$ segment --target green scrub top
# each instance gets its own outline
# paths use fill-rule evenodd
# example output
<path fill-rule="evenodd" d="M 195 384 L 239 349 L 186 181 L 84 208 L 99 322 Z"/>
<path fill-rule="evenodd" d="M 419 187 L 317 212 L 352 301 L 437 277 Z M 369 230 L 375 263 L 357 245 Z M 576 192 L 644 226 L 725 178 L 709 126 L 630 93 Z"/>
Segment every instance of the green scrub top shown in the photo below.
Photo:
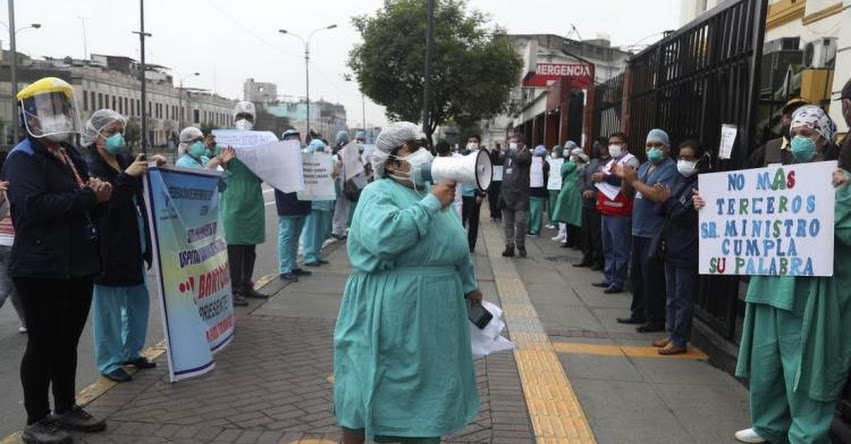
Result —
<path fill-rule="evenodd" d="M 233 158 L 228 164 L 228 172 L 227 187 L 222 194 L 222 214 L 225 231 L 226 240 L 229 245 L 255 245 L 262 244 L 265 240 L 265 209 L 261 185 L 262 181 L 237 158 Z"/>

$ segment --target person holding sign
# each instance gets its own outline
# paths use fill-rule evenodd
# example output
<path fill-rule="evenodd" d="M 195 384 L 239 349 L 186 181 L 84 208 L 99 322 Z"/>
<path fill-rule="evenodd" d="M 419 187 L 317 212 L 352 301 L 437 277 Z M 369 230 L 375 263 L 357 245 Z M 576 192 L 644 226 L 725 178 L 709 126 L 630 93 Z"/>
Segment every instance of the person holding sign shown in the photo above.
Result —
<path fill-rule="evenodd" d="M 577 147 L 569 153 L 568 161 L 562 164 L 560 173 L 562 177 L 562 186 L 552 215 L 553 219 L 565 225 L 565 238 L 561 243 L 561 247 L 568 247 L 570 240 L 576 245 L 576 239 L 569 239 L 579 233 L 582 222 L 581 216 L 582 206 L 582 200 L 580 192 L 580 182 L 587 157 L 581 149 Z"/>
<path fill-rule="evenodd" d="M 256 175 L 236 156 L 225 163 L 228 171 L 228 185 L 222 193 L 222 217 L 227 244 L 228 258 L 234 305 L 247 305 L 245 298 L 268 299 L 268 295 L 256 291 L 253 286 L 252 277 L 256 260 L 256 245 L 261 244 L 265 241 L 265 208 L 261 184 L 262 180 Z M 248 131 L 252 128 L 256 113 L 254 103 L 247 101 L 241 101 L 236 104 L 233 113 L 234 128 L 241 131 Z"/>
<path fill-rule="evenodd" d="M 302 243 L 304 251 L 303 256 L 304 265 L 314 267 L 328 263 L 321 251 L 322 246 L 331 227 L 331 212 L 336 202 L 335 200 L 313 200 L 311 203 L 311 211 L 305 221 L 305 225 L 302 234 Z M 325 153 L 327 146 L 322 139 L 312 139 L 307 149 L 307 154 L 331 156 Z"/>
<path fill-rule="evenodd" d="M 662 202 L 662 196 L 655 186 L 660 185 L 672 189 L 680 179 L 675 162 L 670 159 L 670 144 L 668 134 L 660 129 L 653 129 L 647 134 L 645 151 L 648 160 L 638 169 L 623 166 L 617 173 L 629 187 L 635 190 L 635 197 L 632 221 L 632 255 L 631 276 L 633 284 L 631 312 L 629 317 L 617 319 L 622 323 L 634 323 L 641 319 L 646 321 L 636 329 L 640 332 L 656 332 L 665 330 L 665 304 L 666 296 L 664 262 L 650 250 L 652 238 L 662 229 L 665 219 L 655 211 L 656 204 Z"/>
<path fill-rule="evenodd" d="M 348 250 L 353 270 L 346 283 L 334 334 L 334 410 L 346 444 L 364 443 L 366 439 L 382 442 L 440 443 L 440 438 L 461 429 L 476 418 L 479 406 L 470 339 L 468 307 L 477 308 L 482 299 L 463 227 L 448 207 L 454 202 L 455 182 L 442 182 L 427 190 L 415 171 L 433 158 L 425 147 L 425 137 L 418 125 L 406 121 L 388 124 L 378 137 L 372 162 L 377 179 L 364 189 L 354 215 L 348 241 Z"/>
<path fill-rule="evenodd" d="M 845 264 L 851 263 L 851 192 L 848 172 L 840 169 L 832 175 L 835 189 L 834 224 L 834 276 L 827 277 L 751 276 L 745 300 L 746 307 L 736 372 L 736 376 L 749 378 L 752 427 L 738 432 L 734 435 L 740 442 L 757 443 L 764 442 L 827 443 L 836 403 L 845 385 L 851 363 L 851 309 L 851 273 Z M 835 140 L 836 126 L 823 110 L 816 106 L 803 106 L 792 115 L 790 148 L 797 164 L 824 160 L 827 146 Z M 707 205 L 698 192 L 694 194 L 694 206 L 699 210 Z"/>
<path fill-rule="evenodd" d="M 86 161 L 90 174 L 112 183 L 113 192 L 106 210 L 97 223 L 101 238 L 100 248 L 103 265 L 100 273 L 95 277 L 92 303 L 94 352 L 98 370 L 102 376 L 119 383 L 129 381 L 133 378 L 124 370 L 123 365 L 131 365 L 139 369 L 149 369 L 157 366 L 140 355 L 146 337 L 150 305 L 150 298 L 145 278 L 145 269 L 151 267 L 152 251 L 148 244 L 150 238 L 142 192 L 142 177 L 147 171 L 147 162 L 142 154 L 134 160 L 127 151 L 123 135 L 127 119 L 113 110 L 103 109 L 94 112 L 83 128 L 83 143 L 87 146 Z M 159 155 L 154 157 L 158 164 L 165 164 L 165 159 Z"/>
<path fill-rule="evenodd" d="M 550 165 L 545 160 L 548 154 L 547 150 L 543 145 L 539 145 L 535 148 L 530 171 L 530 184 L 529 221 L 527 234 L 532 237 L 537 237 L 540 233 L 543 223 L 543 215 L 548 197 L 548 193 L 546 187 L 550 170 Z"/>
<path fill-rule="evenodd" d="M 547 197 L 546 210 L 548 221 L 546 228 L 551 229 L 559 229 L 558 223 L 552 219 L 552 215 L 559 192 L 561 188 L 561 179 L 560 174 L 553 174 L 548 176 L 547 187 L 548 196 Z M 560 172 L 561 166 L 565 161 L 563 153 L 565 152 L 561 145 L 555 145 L 546 160 L 550 167 L 550 171 Z M 562 232 L 550 240 L 559 241 L 563 240 Z"/>

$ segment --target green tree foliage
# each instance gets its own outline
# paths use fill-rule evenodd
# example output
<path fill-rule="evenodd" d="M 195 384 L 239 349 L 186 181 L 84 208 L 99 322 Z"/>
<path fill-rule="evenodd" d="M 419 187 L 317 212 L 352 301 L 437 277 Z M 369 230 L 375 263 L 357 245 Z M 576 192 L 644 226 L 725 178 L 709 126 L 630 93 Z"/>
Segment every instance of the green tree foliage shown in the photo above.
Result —
<path fill-rule="evenodd" d="M 462 126 L 469 126 L 480 119 L 493 117 L 507 108 L 510 90 L 519 82 L 522 60 L 503 29 L 498 27 L 487 28 L 487 18 L 481 12 L 467 10 L 466 0 L 435 0 L 431 82 L 432 91 L 430 137 L 436 127 L 450 119 Z M 422 0 L 386 0 L 383 8 L 373 16 L 354 17 L 352 22 L 363 38 L 363 43 L 352 48 L 348 64 L 357 76 L 361 91 L 377 103 L 386 107 L 388 119 L 419 122 L 421 118 L 424 83 L 423 79 L 427 17 L 426 2 Z"/>

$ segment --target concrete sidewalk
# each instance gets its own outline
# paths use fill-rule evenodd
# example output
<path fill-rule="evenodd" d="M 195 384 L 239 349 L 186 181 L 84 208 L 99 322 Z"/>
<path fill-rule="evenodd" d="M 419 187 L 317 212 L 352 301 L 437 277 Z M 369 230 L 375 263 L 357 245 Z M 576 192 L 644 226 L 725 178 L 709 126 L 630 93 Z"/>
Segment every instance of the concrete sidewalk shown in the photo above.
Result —
<path fill-rule="evenodd" d="M 479 243 L 474 257 L 480 285 L 487 299 L 503 306 L 510 337 L 522 347 L 512 353 L 501 353 L 475 362 L 482 409 L 476 421 L 445 442 L 460 443 L 733 443 L 733 432 L 748 425 L 747 392 L 741 384 L 694 353 L 686 357 L 660 358 L 648 344 L 659 336 L 638 334 L 632 327 L 616 324 L 615 317 L 626 314 L 630 294 L 606 295 L 590 285 L 600 274 L 570 266 L 580 253 L 560 247 L 546 236 L 527 239 L 528 258 L 502 258 L 501 225 L 483 220 Z M 329 246 L 331 264 L 313 270 L 315 275 L 286 286 L 275 277 L 262 290 L 275 296 L 268 301 L 237 309 L 235 340 L 216 356 L 216 369 L 204 376 L 170 385 L 164 357 L 158 360 L 159 368 L 136 373 L 132 382 L 115 386 L 89 403 L 86 409 L 109 420 L 108 431 L 98 434 L 75 434 L 75 441 L 89 443 L 335 443 L 342 438 L 332 414 L 332 333 L 344 282 L 350 270 L 343 243 Z"/>

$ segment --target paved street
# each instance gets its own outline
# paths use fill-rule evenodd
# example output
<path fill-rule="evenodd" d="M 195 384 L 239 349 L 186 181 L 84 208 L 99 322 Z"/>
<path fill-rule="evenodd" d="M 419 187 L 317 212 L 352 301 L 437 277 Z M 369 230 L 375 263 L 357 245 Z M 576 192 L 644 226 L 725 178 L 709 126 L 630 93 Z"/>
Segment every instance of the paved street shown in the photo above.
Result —
<path fill-rule="evenodd" d="M 748 425 L 747 392 L 741 384 L 704 360 L 705 356 L 696 351 L 684 357 L 660 358 L 648 344 L 658 336 L 637 334 L 631 327 L 617 324 L 614 317 L 625 314 L 630 295 L 605 295 L 590 284 L 599 279 L 598 273 L 569 266 L 580 254 L 549 241 L 550 231 L 527 241 L 529 258 L 501 259 L 501 226 L 484 220 L 475 258 L 478 277 L 486 299 L 503 305 L 510 337 L 521 346 L 516 352 L 498 354 L 475 362 L 482 409 L 475 423 L 445 441 L 456 443 L 733 443 L 733 432 Z M 79 442 L 99 442 L 334 443 L 341 437 L 331 412 L 332 331 L 343 285 L 349 269 L 344 247 L 339 242 L 329 246 L 331 264 L 318 269 L 313 277 L 285 286 L 275 278 L 263 290 L 276 295 L 271 300 L 238 309 L 235 340 L 216 357 L 216 369 L 202 377 L 169 385 L 163 357 L 157 370 L 137 373 L 135 381 L 114 387 L 90 403 L 87 409 L 110 420 L 107 433 L 75 436 Z M 269 238 L 258 254 L 258 277 L 274 271 L 274 205 L 267 206 Z M 4 355 L 17 353 L 24 342 L 17 334 L 10 310 L 3 310 Z M 22 408 L 4 398 L 3 431 L 12 432 L 23 422 Z M 82 342 L 80 385 L 94 381 L 88 335 Z M 17 390 L 17 355 L 3 360 L 4 390 Z M 157 316 L 152 316 L 151 343 L 161 336 Z"/>

